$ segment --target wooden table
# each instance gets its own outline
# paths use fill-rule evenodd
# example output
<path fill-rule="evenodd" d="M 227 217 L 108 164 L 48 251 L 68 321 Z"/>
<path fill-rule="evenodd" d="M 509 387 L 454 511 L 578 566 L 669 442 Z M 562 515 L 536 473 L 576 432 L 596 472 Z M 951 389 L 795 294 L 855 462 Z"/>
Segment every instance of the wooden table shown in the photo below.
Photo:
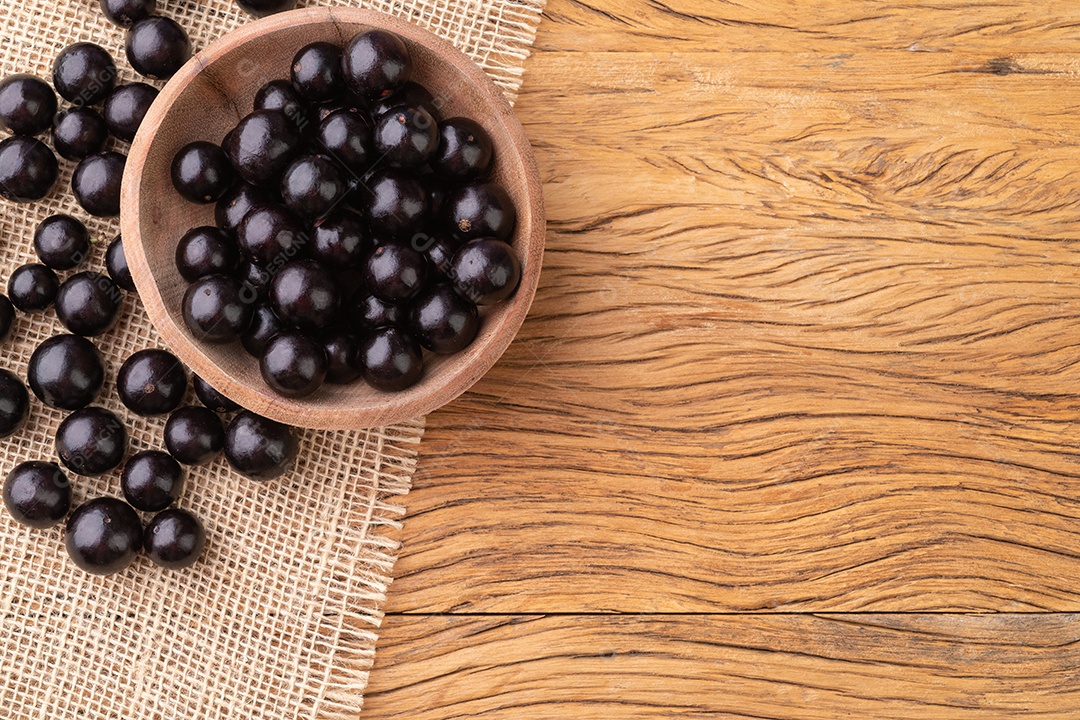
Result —
<path fill-rule="evenodd" d="M 550 0 L 518 106 L 545 179 L 550 233 L 541 290 L 516 343 L 475 390 L 430 418 L 367 702 L 366 719 L 525 718 L 1065 718 L 1080 712 L 1080 545 L 1080 275 L 1080 2 L 864 2 L 777 0 Z"/>

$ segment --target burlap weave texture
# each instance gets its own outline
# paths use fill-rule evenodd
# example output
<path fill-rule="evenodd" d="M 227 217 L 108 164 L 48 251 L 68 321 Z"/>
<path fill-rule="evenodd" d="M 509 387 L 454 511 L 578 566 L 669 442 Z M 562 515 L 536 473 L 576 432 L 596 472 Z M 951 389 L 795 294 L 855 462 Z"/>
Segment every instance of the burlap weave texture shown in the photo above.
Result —
<path fill-rule="evenodd" d="M 65 557 L 62 528 L 33 532 L 0 512 L 0 719 L 137 719 L 355 718 L 359 712 L 397 546 L 383 535 L 404 513 L 397 501 L 408 491 L 423 420 L 365 432 L 301 432 L 301 456 L 292 475 L 269 483 L 254 483 L 232 472 L 222 458 L 203 468 L 188 468 L 186 491 L 179 505 L 195 512 L 205 523 L 209 540 L 204 558 L 190 571 L 162 571 L 143 558 L 120 575 L 101 578 L 83 574 Z M 544 0 L 375 0 L 358 4 L 398 15 L 445 37 L 478 62 L 513 100 Z M 0 11 L 0 76 L 25 71 L 49 79 L 54 55 L 71 42 L 89 40 L 107 47 L 121 68 L 121 82 L 137 80 L 123 55 L 124 32 L 105 21 L 94 0 L 21 0 Z M 48 201 L 27 205 L 0 204 L 0 289 L 16 266 L 34 261 L 31 238 L 38 222 L 62 211 L 85 221 L 96 241 L 87 267 L 104 272 L 104 248 L 118 232 L 118 221 L 89 219 L 70 196 L 71 162 L 61 161 L 61 179 Z M 164 346 L 134 295 L 125 298 L 122 319 L 115 329 L 95 340 L 107 359 L 107 380 L 99 403 L 121 414 L 131 435 L 131 451 L 162 447 L 163 419 L 138 418 L 124 409 L 115 395 L 115 371 L 132 351 Z M 229 0 L 158 0 L 159 13 L 176 19 L 188 32 L 196 50 L 249 19 Z M 0 442 L 0 477 L 23 459 L 55 459 L 54 430 L 64 415 L 33 400 L 30 422 L 15 436 Z M 51 311 L 36 316 L 20 315 L 12 338 L 0 348 L 0 365 L 25 378 L 27 360 L 39 341 L 64 330 Z M 72 476 L 75 499 L 120 494 L 118 471 L 96 478 Z M 123 153 L 127 144 L 111 141 Z"/>

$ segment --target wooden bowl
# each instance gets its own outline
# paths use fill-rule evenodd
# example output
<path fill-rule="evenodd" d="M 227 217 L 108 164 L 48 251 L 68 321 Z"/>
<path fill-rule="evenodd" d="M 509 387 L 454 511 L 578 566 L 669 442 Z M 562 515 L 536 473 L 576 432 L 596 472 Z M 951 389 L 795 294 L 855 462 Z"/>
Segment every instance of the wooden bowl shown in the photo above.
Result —
<path fill-rule="evenodd" d="M 121 225 L 125 250 L 134 280 L 152 322 L 175 354 L 214 387 L 249 410 L 295 426 L 325 429 L 358 429 L 382 426 L 425 414 L 456 398 L 481 378 L 510 344 L 528 311 L 536 289 L 542 261 L 545 227 L 540 179 L 527 137 L 502 93 L 476 64 L 441 38 L 406 22 L 374 11 L 337 7 L 294 10 L 254 21 L 216 41 L 188 62 L 170 81 L 150 109 L 131 147 L 122 184 Z M 175 152 L 195 139 L 217 142 L 251 109 L 255 91 L 270 79 L 288 78 L 291 60 L 297 49 L 316 40 L 344 45 L 355 33 L 377 27 L 399 35 L 409 47 L 414 63 L 413 79 L 425 85 L 440 103 L 443 117 L 466 116 L 478 121 L 491 136 L 495 149 L 494 177 L 513 198 L 519 218 L 512 244 L 523 265 L 522 283 L 510 301 L 481 309 L 482 327 L 474 342 L 462 352 L 445 357 L 425 352 L 425 373 L 414 387 L 398 393 L 379 392 L 360 380 L 347 386 L 327 385 L 308 397 L 290 400 L 274 393 L 263 380 L 257 362 L 237 343 L 215 345 L 197 341 L 182 320 L 181 301 L 187 285 L 176 269 L 174 255 L 178 240 L 189 227 L 214 224 L 213 207 L 186 202 L 171 186 L 170 166 Z"/>

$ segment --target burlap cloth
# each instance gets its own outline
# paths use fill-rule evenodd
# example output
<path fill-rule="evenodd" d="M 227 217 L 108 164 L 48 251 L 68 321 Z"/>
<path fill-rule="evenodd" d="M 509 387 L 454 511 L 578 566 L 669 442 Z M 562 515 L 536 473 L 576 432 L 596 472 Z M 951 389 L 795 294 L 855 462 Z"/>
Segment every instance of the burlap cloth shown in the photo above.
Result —
<path fill-rule="evenodd" d="M 404 514 L 397 502 L 408 490 L 424 421 L 418 421 L 365 432 L 301 432 L 302 454 L 292 475 L 263 485 L 240 477 L 220 458 L 207 467 L 189 469 L 186 492 L 178 505 L 193 510 L 206 524 L 209 545 L 201 562 L 187 571 L 162 571 L 144 558 L 119 575 L 98 578 L 77 570 L 65 555 L 61 528 L 33 532 L 0 511 L 0 719 L 54 720 L 77 718 L 143 719 L 354 718 L 360 709 L 397 547 L 382 534 Z M 545 0 L 371 0 L 365 6 L 394 13 L 442 35 L 476 60 L 513 99 Z M 113 53 L 125 81 L 137 79 L 123 57 L 124 32 L 106 23 L 94 0 L 15 0 L 0 11 L 0 76 L 26 71 L 50 79 L 53 58 L 66 44 L 87 39 L 103 45 Z M 96 241 L 89 266 L 103 271 L 104 246 L 119 232 L 117 220 L 93 220 L 77 207 L 69 191 L 73 163 L 63 161 L 59 188 L 47 202 L 21 206 L 0 203 L 0 289 L 14 267 L 34 260 L 30 238 L 39 220 L 62 211 L 85 221 Z M 108 361 L 108 377 L 100 402 L 123 416 L 131 435 L 131 451 L 163 447 L 163 420 L 138 418 L 121 407 L 115 392 L 115 371 L 132 351 L 163 345 L 135 296 L 127 296 L 120 325 L 96 341 Z M 180 21 L 198 49 L 247 20 L 231 0 L 158 0 L 159 12 Z M 54 431 L 63 414 L 34 400 L 28 425 L 0 445 L 0 478 L 22 460 L 55 458 Z M 35 316 L 20 315 L 12 338 L 0 348 L 0 365 L 25 378 L 28 357 L 40 341 L 63 330 L 51 311 Z M 73 477 L 75 501 L 104 494 L 120 496 L 118 471 L 97 478 Z"/>

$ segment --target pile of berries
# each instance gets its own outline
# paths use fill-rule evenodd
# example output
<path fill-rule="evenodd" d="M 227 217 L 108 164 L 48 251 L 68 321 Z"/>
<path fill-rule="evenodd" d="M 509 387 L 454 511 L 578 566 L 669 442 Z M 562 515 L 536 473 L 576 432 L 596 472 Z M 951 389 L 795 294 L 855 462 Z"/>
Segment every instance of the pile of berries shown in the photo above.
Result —
<path fill-rule="evenodd" d="M 238 342 L 259 361 L 264 380 L 277 394 L 296 398 L 316 392 L 324 383 L 347 384 L 361 378 L 380 391 L 401 391 L 422 377 L 425 351 L 447 354 L 465 349 L 478 334 L 483 318 L 479 308 L 510 298 L 521 280 L 521 264 L 511 245 L 517 212 L 505 188 L 490 178 L 495 158 L 492 140 L 478 121 L 464 117 L 441 118 L 439 100 L 411 78 L 412 60 L 406 44 L 394 34 L 371 29 L 355 36 L 343 46 L 318 41 L 299 49 L 292 61 L 290 78 L 268 81 L 254 96 L 253 109 L 221 142 L 195 141 L 177 151 L 171 169 L 175 190 L 192 203 L 215 204 L 216 226 L 196 226 L 177 240 L 176 266 L 189 285 L 183 300 L 182 315 L 193 336 L 207 343 Z"/>
<path fill-rule="evenodd" d="M 93 244 L 84 222 L 61 213 L 44 219 L 34 232 L 33 247 L 39 261 L 15 269 L 9 277 L 6 296 L 0 293 L 0 344 L 11 335 L 18 312 L 38 314 L 52 307 L 67 332 L 43 340 L 30 357 L 26 380 L 33 395 L 45 405 L 68 412 L 54 434 L 57 462 L 42 460 L 23 461 L 6 475 L 1 498 L 12 517 L 29 527 L 46 528 L 66 520 L 65 546 L 74 564 L 90 573 L 107 574 L 127 568 L 142 550 L 154 563 L 167 568 L 185 568 L 200 558 L 206 539 L 202 523 L 190 512 L 173 506 L 184 490 L 184 465 L 208 464 L 223 452 L 233 469 L 256 480 L 272 479 L 291 469 L 299 448 L 294 430 L 240 408 L 196 376 L 191 379 L 202 406 L 183 406 L 189 378 L 179 359 L 162 349 L 136 351 L 118 369 L 116 386 L 121 403 L 139 416 L 167 415 L 162 450 L 144 450 L 128 457 L 128 432 L 120 416 L 96 404 L 107 374 L 104 359 L 92 339 L 114 328 L 123 305 L 122 293 L 135 291 L 119 236 L 109 244 L 104 262 L 109 276 L 82 268 Z M 53 87 L 71 106 L 59 111 L 55 92 L 43 80 L 24 74 L 0 80 L 0 127 L 13 135 L 0 142 L 0 198 L 27 203 L 48 197 L 56 182 L 59 164 L 52 149 L 37 137 L 49 130 L 56 154 L 77 162 L 71 188 L 80 206 L 91 216 L 116 216 L 125 155 L 105 148 L 110 134 L 121 141 L 131 141 L 158 91 L 144 82 L 116 86 L 117 67 L 107 51 L 93 43 L 78 43 L 62 50 L 54 64 Z M 186 33 L 174 21 L 154 15 L 155 0 L 100 0 L 108 19 L 128 29 L 126 53 L 132 67 L 149 78 L 169 78 L 192 53 Z M 24 426 L 31 410 L 30 394 L 19 376 L 0 369 L 0 438 L 12 437 Z M 71 510 L 73 495 L 68 473 L 96 477 L 120 467 L 121 498 L 97 496 Z M 153 514 L 144 527 L 138 511 Z M 62 281 L 56 272 L 78 270 Z"/>

